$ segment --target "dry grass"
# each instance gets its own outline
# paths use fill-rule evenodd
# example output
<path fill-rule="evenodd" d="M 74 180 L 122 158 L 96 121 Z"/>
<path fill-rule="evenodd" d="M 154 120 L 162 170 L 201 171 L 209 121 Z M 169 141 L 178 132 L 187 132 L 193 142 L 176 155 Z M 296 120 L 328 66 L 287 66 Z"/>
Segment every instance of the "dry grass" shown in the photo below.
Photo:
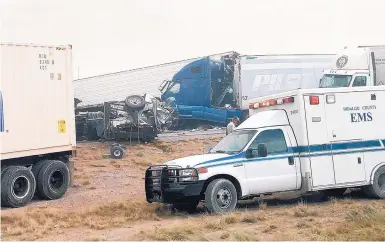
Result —
<path fill-rule="evenodd" d="M 123 167 L 132 167 L 133 164 L 144 169 L 150 165 L 163 163 L 169 160 L 183 157 L 191 155 L 202 154 L 206 145 L 215 145 L 221 138 L 210 138 L 205 140 L 193 140 L 174 142 L 167 142 L 157 141 L 147 144 L 140 144 L 126 145 L 127 153 L 121 160 L 112 160 L 104 156 L 105 153 L 109 153 L 109 144 L 106 143 L 95 146 L 94 144 L 83 144 L 77 148 L 78 150 L 78 155 L 77 160 L 81 160 L 81 163 L 76 164 L 78 173 L 81 174 L 86 170 L 97 168 L 105 168 L 102 170 L 115 169 L 120 169 Z"/>
<path fill-rule="evenodd" d="M 3 239 L 7 240 L 12 239 L 27 239 L 31 240 L 40 238 L 47 233 L 53 230 L 60 230 L 68 228 L 85 227 L 96 230 L 101 230 L 109 228 L 118 227 L 140 220 L 159 220 L 163 217 L 167 217 L 171 214 L 170 210 L 164 206 L 147 204 L 146 202 L 135 202 L 125 201 L 123 202 L 114 202 L 94 207 L 83 211 L 62 213 L 59 209 L 45 208 L 35 208 L 27 209 L 22 212 L 17 212 L 6 215 L 2 215 L 1 227 Z"/>
<path fill-rule="evenodd" d="M 82 187 L 83 186 L 87 186 L 91 184 L 92 183 L 88 180 L 85 180 L 81 182 Z"/>
<path fill-rule="evenodd" d="M 198 218 L 190 218 L 181 225 L 168 227 L 162 226 L 162 228 L 142 233 L 140 239 L 165 240 L 235 240 L 237 241 L 276 240 L 376 240 L 385 241 L 385 209 L 381 201 L 372 201 L 362 202 L 350 200 L 335 200 L 326 204 L 315 204 L 309 205 L 301 203 L 293 207 L 277 207 L 260 209 L 251 211 L 245 210 L 218 216 L 202 215 Z"/>
<path fill-rule="evenodd" d="M 86 241 L 104 241 L 108 240 L 104 237 L 94 237 L 90 238 L 84 240 Z"/>
<path fill-rule="evenodd" d="M 279 206 L 270 203 L 262 202 L 255 204 L 248 209 L 241 209 L 233 213 L 217 216 L 205 214 L 193 216 L 172 213 L 167 207 L 154 204 L 149 204 L 144 201 L 128 201 L 112 202 L 92 207 L 85 210 L 65 211 L 59 208 L 27 208 L 3 213 L 1 227 L 3 240 L 32 240 L 45 238 L 60 233 L 70 234 L 74 230 L 89 230 L 88 238 L 83 238 L 89 241 L 99 241 L 112 239 L 105 236 L 107 231 L 114 231 L 117 227 L 120 234 L 123 228 L 129 226 L 140 227 L 127 232 L 128 239 L 137 240 L 217 240 L 236 241 L 263 240 L 385 240 L 385 209 L 383 201 L 369 200 L 358 201 L 350 199 L 333 200 L 327 203 L 306 204 L 302 202 L 297 205 Z M 149 165 L 162 163 L 168 160 L 190 155 L 202 153 L 202 142 L 208 145 L 215 143 L 218 139 L 202 141 L 191 140 L 176 143 L 168 142 L 156 142 L 152 144 L 144 144 L 128 146 L 129 151 L 123 159 L 119 160 L 102 159 L 104 153 L 109 150 L 108 144 L 100 144 L 101 149 L 96 149 L 90 144 L 82 144 L 76 163 L 75 180 L 76 184 L 91 193 L 93 189 L 99 189 L 93 179 L 104 172 L 119 169 L 125 169 L 130 172 L 134 166 L 140 172 Z M 132 175 L 136 179 L 142 179 L 141 175 L 126 173 Z M 130 235 L 130 231 L 140 231 L 144 232 Z M 160 224 L 159 228 L 154 229 L 154 224 Z"/>
<path fill-rule="evenodd" d="M 164 142 L 158 141 L 147 144 L 136 144 L 130 145 L 126 144 L 127 153 L 121 160 L 112 160 L 104 154 L 109 153 L 110 147 L 108 143 L 103 143 L 93 144 L 85 143 L 78 146 L 78 155 L 76 159 L 75 180 L 75 187 L 85 187 L 89 185 L 93 182 L 93 177 L 105 172 L 116 170 L 128 169 L 132 170 L 133 167 L 138 170 L 145 170 L 149 165 L 161 164 L 169 160 L 191 155 L 202 154 L 203 150 L 203 146 L 209 144 L 213 145 L 221 139 L 219 138 L 212 138 L 204 140 L 194 140 L 175 142 Z"/>

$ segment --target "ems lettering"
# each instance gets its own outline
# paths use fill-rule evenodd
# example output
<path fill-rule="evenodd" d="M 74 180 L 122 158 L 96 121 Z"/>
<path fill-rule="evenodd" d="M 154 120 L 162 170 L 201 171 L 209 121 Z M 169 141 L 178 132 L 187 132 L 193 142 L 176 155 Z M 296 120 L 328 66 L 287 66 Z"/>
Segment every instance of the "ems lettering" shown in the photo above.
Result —
<path fill-rule="evenodd" d="M 351 118 L 351 122 L 371 122 L 373 118 L 372 119 L 372 114 L 371 112 L 367 112 L 365 113 L 350 113 Z"/>

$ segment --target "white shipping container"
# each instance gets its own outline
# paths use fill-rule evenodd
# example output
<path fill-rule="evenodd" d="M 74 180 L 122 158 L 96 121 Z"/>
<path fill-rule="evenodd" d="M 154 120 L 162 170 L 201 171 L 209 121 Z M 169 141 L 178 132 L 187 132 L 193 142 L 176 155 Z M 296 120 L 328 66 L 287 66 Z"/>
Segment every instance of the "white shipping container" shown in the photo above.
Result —
<path fill-rule="evenodd" d="M 8 159 L 73 150 L 76 144 L 75 129 L 72 66 L 72 49 L 70 45 L 64 46 L 51 46 L 7 44 L 0 44 L 0 51 L 0 121 L 0 156 L 2 161 Z"/>

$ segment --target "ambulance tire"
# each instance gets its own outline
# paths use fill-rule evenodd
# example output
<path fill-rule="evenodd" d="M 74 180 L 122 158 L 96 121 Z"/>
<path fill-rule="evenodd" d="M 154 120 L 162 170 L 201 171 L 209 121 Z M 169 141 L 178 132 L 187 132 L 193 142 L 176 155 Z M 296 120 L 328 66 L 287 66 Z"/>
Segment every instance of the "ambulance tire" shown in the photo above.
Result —
<path fill-rule="evenodd" d="M 363 188 L 364 193 L 369 197 L 372 198 L 381 199 L 385 199 L 385 166 L 381 166 L 375 173 L 373 179 L 373 184 L 370 185 Z"/>
<path fill-rule="evenodd" d="M 232 212 L 235 208 L 237 204 L 237 191 L 233 183 L 226 179 L 216 179 L 211 182 L 208 186 L 205 193 L 205 206 L 210 213 L 214 213 L 218 214 L 223 213 Z"/>

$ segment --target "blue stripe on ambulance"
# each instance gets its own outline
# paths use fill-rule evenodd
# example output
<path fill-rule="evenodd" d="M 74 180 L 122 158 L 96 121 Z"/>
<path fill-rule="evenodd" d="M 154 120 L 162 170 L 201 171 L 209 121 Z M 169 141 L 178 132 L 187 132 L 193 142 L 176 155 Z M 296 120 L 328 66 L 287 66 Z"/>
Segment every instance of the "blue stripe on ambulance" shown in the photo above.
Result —
<path fill-rule="evenodd" d="M 223 166 L 241 163 L 258 162 L 286 158 L 294 156 L 295 157 L 311 157 L 324 156 L 344 154 L 385 151 L 385 140 L 370 140 L 368 141 L 344 142 L 325 145 L 313 145 L 309 146 L 289 147 L 287 152 L 283 152 L 271 154 L 267 157 L 248 159 L 244 159 L 244 153 L 209 161 L 205 161 L 194 166 L 196 167 L 204 167 L 208 168 L 212 167 Z"/>

